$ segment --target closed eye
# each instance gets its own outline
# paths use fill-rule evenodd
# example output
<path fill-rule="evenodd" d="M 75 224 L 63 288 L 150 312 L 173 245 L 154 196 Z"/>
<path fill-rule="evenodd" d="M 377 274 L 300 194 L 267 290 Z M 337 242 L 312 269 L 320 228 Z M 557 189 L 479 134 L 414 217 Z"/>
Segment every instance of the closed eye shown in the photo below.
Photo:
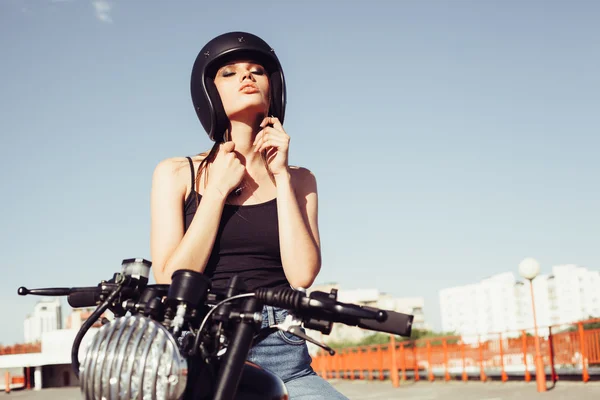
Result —
<path fill-rule="evenodd" d="M 267 72 L 263 68 L 258 66 L 259 67 L 255 67 L 249 72 L 254 75 L 263 75 Z M 232 76 L 236 74 L 236 71 L 232 69 L 225 69 L 219 74 L 223 77 L 228 77 Z"/>

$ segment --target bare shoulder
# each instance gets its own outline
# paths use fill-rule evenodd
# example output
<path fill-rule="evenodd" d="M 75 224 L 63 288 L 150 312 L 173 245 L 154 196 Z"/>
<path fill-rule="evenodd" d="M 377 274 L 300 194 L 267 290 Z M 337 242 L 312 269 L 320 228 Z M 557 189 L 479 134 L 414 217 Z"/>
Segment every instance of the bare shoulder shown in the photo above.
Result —
<path fill-rule="evenodd" d="M 161 160 L 155 167 L 152 178 L 152 185 L 155 191 L 164 191 L 183 196 L 190 190 L 191 172 L 189 161 L 187 157 L 171 157 Z M 194 164 L 194 169 L 197 170 L 199 164 L 203 157 L 199 156 L 190 156 Z"/>
<path fill-rule="evenodd" d="M 154 170 L 154 178 L 162 180 L 169 180 L 177 177 L 181 172 L 187 165 L 187 171 L 189 171 L 189 161 L 184 157 L 172 157 L 161 160 L 156 166 Z"/>
<path fill-rule="evenodd" d="M 155 167 L 154 174 L 158 177 L 162 177 L 164 178 L 169 177 L 173 178 L 183 174 L 189 175 L 190 171 L 190 166 L 189 162 L 188 157 L 172 157 L 161 160 Z M 196 168 L 200 162 L 204 159 L 205 155 L 201 153 L 200 155 L 190 156 L 195 167 Z"/>
<path fill-rule="evenodd" d="M 295 179 L 302 181 L 307 180 L 316 180 L 316 178 L 313 172 L 307 168 L 306 167 L 298 166 L 289 166 L 289 170 L 292 178 Z"/>
<path fill-rule="evenodd" d="M 297 166 L 290 166 L 289 168 L 290 174 L 294 187 L 303 191 L 308 192 L 316 191 L 316 186 L 317 186 L 315 174 L 312 171 L 305 167 Z"/>

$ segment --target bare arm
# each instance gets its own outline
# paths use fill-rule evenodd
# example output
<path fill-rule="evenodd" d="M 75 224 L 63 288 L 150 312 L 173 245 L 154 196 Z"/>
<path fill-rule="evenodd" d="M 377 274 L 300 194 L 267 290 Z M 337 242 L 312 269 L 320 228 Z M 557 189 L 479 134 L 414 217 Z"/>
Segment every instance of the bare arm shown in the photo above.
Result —
<path fill-rule="evenodd" d="M 173 272 L 180 269 L 187 269 L 203 272 L 210 255 L 215 239 L 225 201 L 225 197 L 217 190 L 207 187 L 192 222 L 184 236 L 183 203 L 186 190 L 186 186 L 183 182 L 189 181 L 189 168 L 181 168 L 181 161 L 176 159 L 167 159 L 158 164 L 153 175 L 151 195 L 151 241 L 150 245 L 154 276 L 157 283 L 170 283 Z M 188 171 L 185 179 L 182 175 L 184 171 Z"/>
<path fill-rule="evenodd" d="M 282 262 L 287 279 L 294 288 L 307 288 L 311 286 L 320 270 L 321 264 L 321 258 L 320 241 L 318 227 L 318 201 L 316 180 L 314 176 L 309 170 L 302 168 L 296 169 L 290 168 L 289 173 L 276 176 L 278 217 L 279 221 L 279 232 Z"/>

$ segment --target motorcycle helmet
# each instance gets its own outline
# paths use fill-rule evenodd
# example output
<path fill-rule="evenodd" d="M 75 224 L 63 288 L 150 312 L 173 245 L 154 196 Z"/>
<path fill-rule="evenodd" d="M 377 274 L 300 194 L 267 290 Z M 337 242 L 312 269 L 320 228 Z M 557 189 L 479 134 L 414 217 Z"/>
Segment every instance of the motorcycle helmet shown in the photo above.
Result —
<path fill-rule="evenodd" d="M 276 53 L 264 40 L 257 36 L 246 32 L 228 32 L 220 35 L 212 39 L 202 48 L 197 56 L 192 69 L 191 78 L 191 95 L 194 108 L 199 119 L 211 140 L 217 142 L 223 142 L 225 130 L 229 127 L 229 122 L 213 79 L 218 69 L 227 62 L 237 59 L 247 58 L 261 64 L 266 70 L 269 76 L 270 84 L 270 104 L 269 115 L 276 117 L 283 123 L 286 104 L 286 89 L 283 71 Z"/>

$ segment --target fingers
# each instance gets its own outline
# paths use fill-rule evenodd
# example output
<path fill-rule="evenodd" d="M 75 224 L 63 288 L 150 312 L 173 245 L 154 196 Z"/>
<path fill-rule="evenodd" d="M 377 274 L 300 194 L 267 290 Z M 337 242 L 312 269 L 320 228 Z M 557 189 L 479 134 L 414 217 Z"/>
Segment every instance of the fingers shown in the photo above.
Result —
<path fill-rule="evenodd" d="M 266 149 L 274 147 L 272 142 L 269 140 L 267 140 L 263 142 L 253 151 L 259 153 Z"/>
<path fill-rule="evenodd" d="M 265 117 L 259 126 L 263 128 L 257 135 L 253 144 L 255 152 L 260 152 L 266 148 L 274 146 L 279 148 L 286 147 L 289 142 L 289 137 L 285 131 L 279 119 L 271 116 L 272 117 Z"/>
<path fill-rule="evenodd" d="M 274 160 L 277 155 L 277 148 L 272 147 L 268 149 L 267 150 L 265 154 L 268 163 L 270 163 Z"/>
<path fill-rule="evenodd" d="M 257 148 L 260 143 L 265 140 L 265 136 L 267 133 L 265 129 L 264 129 L 260 131 L 259 131 L 255 138 L 254 142 L 253 143 L 254 150 L 255 152 Z"/>
<path fill-rule="evenodd" d="M 262 148 L 265 143 L 271 143 L 270 141 L 277 135 L 271 131 L 274 129 L 270 127 L 266 127 L 258 133 L 253 144 L 254 148 L 254 152 L 258 152 Z"/>
<path fill-rule="evenodd" d="M 268 135 L 268 136 L 258 143 L 255 149 L 255 152 L 261 152 L 267 149 L 273 148 L 284 151 L 287 150 L 288 145 L 290 141 L 286 138 L 272 135 Z"/>
<path fill-rule="evenodd" d="M 275 146 L 279 148 L 286 148 L 289 143 L 289 136 L 285 132 L 279 131 L 272 127 L 267 126 L 258 133 L 253 144 L 255 152 L 259 152 L 270 146 Z"/>
<path fill-rule="evenodd" d="M 220 151 L 224 153 L 229 153 L 233 151 L 235 147 L 235 145 L 233 141 L 227 141 L 229 142 L 225 142 L 220 145 Z"/>
<path fill-rule="evenodd" d="M 270 124 L 277 130 L 283 131 L 283 127 L 281 123 L 277 117 L 265 117 L 261 123 L 261 125 L 260 123 L 261 128 L 265 128 L 266 126 Z"/>
<path fill-rule="evenodd" d="M 234 151 L 235 145 L 233 141 L 229 141 L 227 142 L 221 143 L 219 148 L 219 152 L 217 156 L 217 160 L 222 160 L 223 165 L 234 165 L 237 163 L 241 165 L 241 163 L 237 156 L 236 152 Z"/>

